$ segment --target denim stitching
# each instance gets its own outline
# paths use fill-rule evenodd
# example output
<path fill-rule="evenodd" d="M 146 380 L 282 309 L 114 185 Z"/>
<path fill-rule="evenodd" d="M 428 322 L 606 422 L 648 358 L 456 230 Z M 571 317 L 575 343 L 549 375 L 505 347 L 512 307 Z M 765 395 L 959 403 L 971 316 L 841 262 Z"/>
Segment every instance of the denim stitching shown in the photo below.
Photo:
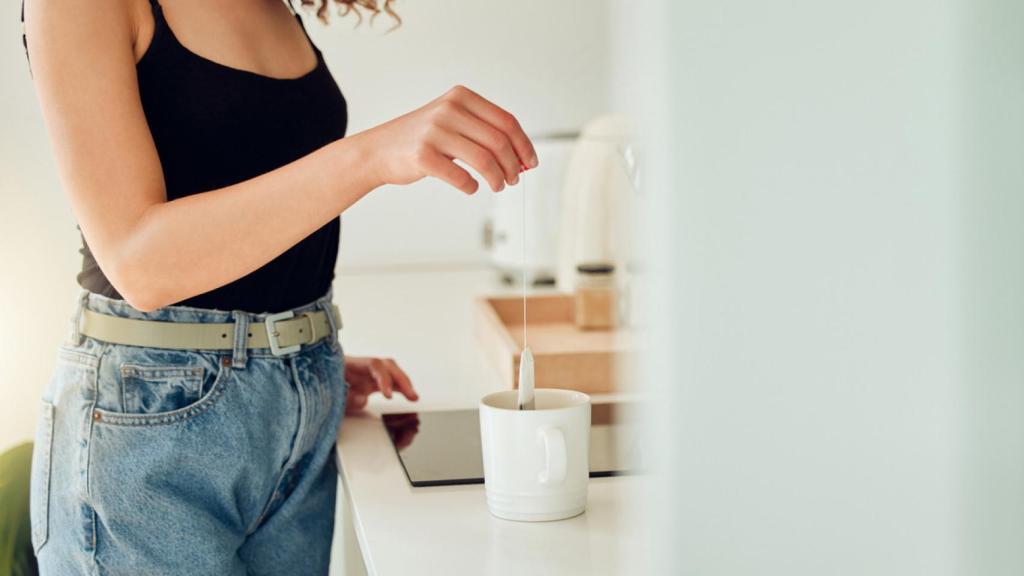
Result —
<path fill-rule="evenodd" d="M 231 370 L 221 365 L 217 377 L 211 386 L 211 390 L 199 400 L 191 405 L 161 414 L 126 414 L 111 412 L 93 407 L 93 412 L 99 414 L 101 423 L 122 426 L 153 426 L 170 424 L 193 418 L 209 410 L 224 393 L 226 389 L 227 380 L 233 376 Z"/>
<path fill-rule="evenodd" d="M 91 378 L 87 384 L 91 388 L 92 400 L 84 423 L 85 428 L 82 432 L 82 441 L 84 445 L 84 452 L 81 456 L 86 460 L 81 465 L 80 473 L 84 473 L 84 499 L 88 505 L 92 518 L 92 529 L 89 535 L 92 548 L 89 552 L 92 563 L 93 572 L 98 574 L 99 570 L 96 558 L 96 515 L 92 505 L 93 498 L 91 488 L 91 469 L 93 436 L 95 421 L 91 416 L 96 407 L 99 395 L 99 364 L 104 355 L 109 351 L 110 346 L 101 342 L 99 352 L 95 359 L 96 363 Z"/>
<path fill-rule="evenodd" d="M 291 377 L 296 384 L 296 391 L 299 403 L 299 422 L 296 430 L 294 443 L 284 465 L 279 473 L 271 495 L 258 516 L 251 526 L 247 528 L 246 536 L 250 535 L 256 531 L 278 499 L 282 486 L 281 484 L 289 470 L 299 461 L 295 458 L 295 449 L 301 447 L 303 437 L 307 428 L 306 420 L 308 408 L 304 399 L 297 371 L 293 362 L 289 362 Z"/>
<path fill-rule="evenodd" d="M 85 335 L 81 333 L 81 322 L 82 312 L 88 299 L 89 291 L 83 288 L 79 288 L 76 297 L 72 317 L 70 321 L 71 329 L 65 343 L 69 345 L 76 346 L 81 345 Z"/>
<path fill-rule="evenodd" d="M 39 459 L 33 467 L 45 477 L 43 497 L 37 502 L 32 502 L 33 507 L 38 515 L 31 524 L 31 535 L 33 542 L 33 549 L 36 556 L 49 539 L 50 525 L 50 504 L 52 497 L 52 457 L 55 423 L 54 404 L 42 398 L 42 408 L 38 416 L 39 420 L 37 426 L 41 426 L 45 436 L 39 439 L 41 443 L 37 442 L 37 452 L 32 456 Z M 32 494 L 33 498 L 38 495 Z"/>
<path fill-rule="evenodd" d="M 247 355 L 248 333 L 251 331 L 249 314 L 240 310 L 234 310 L 232 313 L 234 323 L 232 357 L 232 368 L 239 369 L 245 368 L 247 359 Z"/>
<path fill-rule="evenodd" d="M 120 392 L 121 403 L 119 407 L 119 411 L 126 412 L 127 410 L 128 402 L 128 398 L 126 392 L 127 386 L 125 385 L 123 372 L 116 376 L 117 380 L 116 384 Z"/>
<path fill-rule="evenodd" d="M 88 508 L 91 516 L 92 524 L 91 545 L 92 547 L 91 554 L 97 575 L 99 571 L 96 559 L 97 543 L 97 515 L 94 508 L 87 503 L 83 504 Z"/>
<path fill-rule="evenodd" d="M 99 357 L 90 353 L 62 346 L 58 350 L 57 357 L 59 361 L 64 361 L 74 363 L 90 369 L 96 369 L 99 361 Z"/>
<path fill-rule="evenodd" d="M 183 381 L 194 385 L 199 394 L 192 405 L 202 400 L 204 383 L 206 374 L 206 368 L 202 366 L 192 366 L 184 367 L 174 364 L 152 365 L 127 361 L 121 363 L 116 376 L 121 399 L 120 409 L 122 413 L 128 411 L 128 401 L 126 380 L 133 379 L 149 382 L 174 381 Z"/>
<path fill-rule="evenodd" d="M 188 379 L 202 379 L 205 373 L 205 366 L 182 366 L 178 364 L 163 364 L 159 365 L 140 363 L 132 361 L 121 362 L 120 369 L 121 375 L 145 380 L 154 381 Z"/>

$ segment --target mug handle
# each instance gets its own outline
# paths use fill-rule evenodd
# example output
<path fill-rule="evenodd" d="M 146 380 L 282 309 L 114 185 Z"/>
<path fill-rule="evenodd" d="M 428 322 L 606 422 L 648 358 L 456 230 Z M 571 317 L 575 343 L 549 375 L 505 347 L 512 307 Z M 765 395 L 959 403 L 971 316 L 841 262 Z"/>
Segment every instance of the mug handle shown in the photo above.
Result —
<path fill-rule="evenodd" d="M 545 450 L 545 468 L 537 474 L 538 481 L 542 484 L 558 484 L 564 481 L 566 473 L 567 460 L 564 434 L 559 428 L 551 426 L 544 426 L 538 429 L 538 435 L 543 442 Z"/>

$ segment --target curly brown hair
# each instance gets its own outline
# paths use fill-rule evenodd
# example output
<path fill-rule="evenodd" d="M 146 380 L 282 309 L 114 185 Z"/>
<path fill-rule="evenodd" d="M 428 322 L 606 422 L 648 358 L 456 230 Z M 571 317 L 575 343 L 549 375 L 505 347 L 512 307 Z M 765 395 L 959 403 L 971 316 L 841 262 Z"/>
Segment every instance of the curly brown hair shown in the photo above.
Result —
<path fill-rule="evenodd" d="M 401 19 L 392 7 L 394 0 L 300 0 L 304 7 L 316 6 L 316 15 L 322 22 L 327 23 L 329 19 L 329 3 L 334 2 L 338 7 L 338 15 L 342 17 L 346 16 L 350 13 L 355 13 L 358 19 L 356 25 L 360 25 L 363 19 L 362 11 L 370 12 L 370 23 L 382 12 L 394 19 L 394 29 L 401 24 Z"/>

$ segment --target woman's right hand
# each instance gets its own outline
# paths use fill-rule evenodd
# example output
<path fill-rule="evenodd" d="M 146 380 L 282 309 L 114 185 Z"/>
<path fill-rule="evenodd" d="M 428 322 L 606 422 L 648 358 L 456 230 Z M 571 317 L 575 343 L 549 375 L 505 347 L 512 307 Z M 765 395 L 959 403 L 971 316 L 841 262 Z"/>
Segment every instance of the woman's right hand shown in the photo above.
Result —
<path fill-rule="evenodd" d="M 455 163 L 456 158 L 471 167 L 486 180 L 493 191 L 501 191 L 506 184 L 516 185 L 521 171 L 538 165 L 535 148 L 514 116 L 464 86 L 456 86 L 423 107 L 357 135 L 365 140 L 370 151 L 370 166 L 381 184 L 408 185 L 430 175 L 443 180 L 467 194 L 475 193 L 479 185 L 469 172 Z"/>

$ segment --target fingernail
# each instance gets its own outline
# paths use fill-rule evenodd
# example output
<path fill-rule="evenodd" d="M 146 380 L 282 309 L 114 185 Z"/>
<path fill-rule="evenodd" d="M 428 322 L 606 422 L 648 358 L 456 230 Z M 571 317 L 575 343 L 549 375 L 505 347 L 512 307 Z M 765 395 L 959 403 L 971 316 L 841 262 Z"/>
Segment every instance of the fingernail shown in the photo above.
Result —
<path fill-rule="evenodd" d="M 535 154 L 534 156 L 532 156 L 528 163 L 529 167 L 534 168 L 536 168 L 539 164 L 538 158 Z"/>
<path fill-rule="evenodd" d="M 519 180 L 519 176 L 517 175 L 513 175 L 513 177 L 511 181 L 510 182 L 511 185 L 515 185 L 518 184 Z"/>

